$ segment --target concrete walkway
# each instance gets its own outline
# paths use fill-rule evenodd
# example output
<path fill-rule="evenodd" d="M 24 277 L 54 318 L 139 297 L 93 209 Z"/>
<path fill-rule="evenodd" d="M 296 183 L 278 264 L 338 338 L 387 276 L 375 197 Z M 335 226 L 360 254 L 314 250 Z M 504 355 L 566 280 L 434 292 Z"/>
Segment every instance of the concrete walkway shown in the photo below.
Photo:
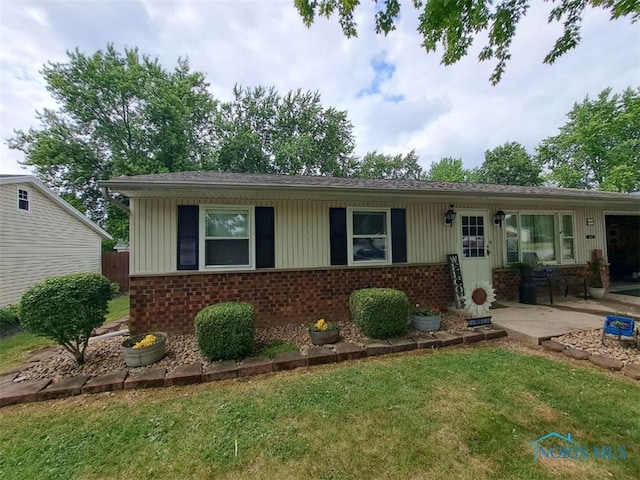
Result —
<path fill-rule="evenodd" d="M 612 294 L 607 294 L 605 298 L 585 300 L 577 297 L 554 298 L 554 305 L 545 304 L 531 305 L 514 302 L 498 302 L 508 308 L 491 309 L 490 313 L 494 324 L 503 328 L 511 338 L 523 342 L 538 345 L 545 340 L 568 333 L 583 330 L 602 328 L 605 316 L 623 313 L 627 316 L 638 317 L 640 313 L 640 298 L 636 297 Z"/>

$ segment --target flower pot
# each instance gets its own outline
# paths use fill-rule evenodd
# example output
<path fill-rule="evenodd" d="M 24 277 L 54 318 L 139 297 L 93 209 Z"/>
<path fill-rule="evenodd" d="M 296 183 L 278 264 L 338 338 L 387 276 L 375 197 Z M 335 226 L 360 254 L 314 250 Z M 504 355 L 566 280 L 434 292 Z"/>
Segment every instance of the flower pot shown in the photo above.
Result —
<path fill-rule="evenodd" d="M 334 330 L 318 331 L 309 330 L 311 340 L 314 345 L 321 345 L 337 343 L 339 339 L 339 329 Z"/>
<path fill-rule="evenodd" d="M 598 299 L 603 298 L 605 294 L 605 290 L 604 288 L 592 287 L 588 286 L 587 289 L 589 294 L 592 298 L 596 298 Z"/>
<path fill-rule="evenodd" d="M 435 331 L 439 329 L 441 320 L 441 315 L 426 316 L 416 315 L 411 315 L 411 327 L 416 330 L 425 331 Z"/>
<path fill-rule="evenodd" d="M 166 345 L 167 337 L 166 333 L 158 332 L 150 332 L 158 339 L 153 345 L 136 348 L 132 348 L 135 344 L 145 338 L 146 334 L 135 336 L 125 340 L 122 344 L 122 348 L 126 365 L 130 367 L 138 367 L 151 364 L 163 358 L 166 353 Z"/>

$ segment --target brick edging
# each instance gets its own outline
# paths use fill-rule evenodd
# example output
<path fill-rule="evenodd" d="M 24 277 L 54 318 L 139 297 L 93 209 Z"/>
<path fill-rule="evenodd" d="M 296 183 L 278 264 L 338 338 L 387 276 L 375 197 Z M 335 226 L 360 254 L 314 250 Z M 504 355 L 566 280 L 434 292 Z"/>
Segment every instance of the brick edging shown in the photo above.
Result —
<path fill-rule="evenodd" d="M 13 404 L 39 401 L 62 398 L 87 393 L 94 393 L 143 388 L 153 388 L 211 382 L 318 365 L 341 362 L 411 350 L 423 350 L 482 341 L 508 336 L 504 329 L 476 330 L 475 335 L 440 332 L 396 339 L 368 341 L 365 348 L 349 343 L 338 343 L 333 350 L 326 347 L 311 348 L 304 356 L 298 352 L 288 352 L 279 354 L 273 359 L 257 357 L 246 358 L 239 362 L 225 361 L 206 364 L 191 364 L 181 365 L 168 372 L 164 367 L 146 369 L 135 375 L 129 376 L 129 369 L 93 377 L 88 376 L 68 377 L 55 383 L 50 379 L 12 383 L 17 374 L 0 375 L 0 407 Z"/>

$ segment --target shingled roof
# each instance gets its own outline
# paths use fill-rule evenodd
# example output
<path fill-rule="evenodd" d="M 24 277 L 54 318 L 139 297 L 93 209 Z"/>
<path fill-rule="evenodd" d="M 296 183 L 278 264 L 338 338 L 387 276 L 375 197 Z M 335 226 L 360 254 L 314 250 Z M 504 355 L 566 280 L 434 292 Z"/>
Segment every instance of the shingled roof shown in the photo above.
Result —
<path fill-rule="evenodd" d="M 422 193 L 448 193 L 529 196 L 566 197 L 590 199 L 640 201 L 637 196 L 622 193 L 551 187 L 543 187 L 427 181 L 350 178 L 327 176 L 311 176 L 268 174 L 255 174 L 203 171 L 194 171 L 117 177 L 107 181 L 99 182 L 103 186 L 116 189 L 129 189 L 133 187 L 149 189 L 172 187 L 199 187 L 253 187 L 260 186 L 264 187 L 285 188 L 289 187 L 350 190 L 354 191 L 362 190 L 396 191 Z"/>

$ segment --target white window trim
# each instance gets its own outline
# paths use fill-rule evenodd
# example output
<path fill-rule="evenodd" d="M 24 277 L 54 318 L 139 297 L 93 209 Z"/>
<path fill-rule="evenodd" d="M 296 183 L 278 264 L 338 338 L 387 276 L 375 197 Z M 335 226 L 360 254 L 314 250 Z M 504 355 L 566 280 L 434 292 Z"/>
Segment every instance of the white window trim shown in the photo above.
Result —
<path fill-rule="evenodd" d="M 388 265 L 392 263 L 392 247 L 391 224 L 391 208 L 361 207 L 347 207 L 347 258 L 349 266 L 369 266 Z M 353 260 L 353 212 L 365 212 L 386 213 L 387 232 L 384 236 L 386 239 L 386 260 L 370 261 L 357 261 Z M 378 237 L 383 237 L 379 235 Z"/>
<path fill-rule="evenodd" d="M 255 270 L 255 207 L 247 205 L 224 205 L 208 204 L 199 206 L 199 247 L 200 251 L 199 258 L 199 270 L 210 271 L 222 271 Z M 220 211 L 237 212 L 248 213 L 249 265 L 239 265 L 205 266 L 206 252 L 206 244 L 205 211 L 208 209 L 214 209 Z"/>
<path fill-rule="evenodd" d="M 577 263 L 577 259 L 569 260 L 563 260 L 562 250 L 563 246 L 561 229 L 562 225 L 561 221 L 563 215 L 570 215 L 572 219 L 573 237 L 574 257 L 576 257 L 576 215 L 574 211 L 561 211 L 517 210 L 504 211 L 508 215 L 517 215 L 518 219 L 518 261 L 522 262 L 521 254 L 522 245 L 520 237 L 520 231 L 522 227 L 521 215 L 553 215 L 554 217 L 556 260 L 540 262 L 543 265 L 569 265 Z M 503 259 L 503 263 L 505 267 L 511 264 L 507 262 L 508 255 L 506 237 L 506 231 L 503 227 L 502 237 Z"/>
<path fill-rule="evenodd" d="M 24 187 L 19 186 L 17 187 L 16 196 L 16 206 L 19 211 L 24 212 L 30 212 L 31 210 L 31 197 L 30 190 Z M 26 203 L 27 201 L 27 209 L 24 209 L 20 208 L 20 192 L 22 191 L 26 192 L 27 196 Z"/>

